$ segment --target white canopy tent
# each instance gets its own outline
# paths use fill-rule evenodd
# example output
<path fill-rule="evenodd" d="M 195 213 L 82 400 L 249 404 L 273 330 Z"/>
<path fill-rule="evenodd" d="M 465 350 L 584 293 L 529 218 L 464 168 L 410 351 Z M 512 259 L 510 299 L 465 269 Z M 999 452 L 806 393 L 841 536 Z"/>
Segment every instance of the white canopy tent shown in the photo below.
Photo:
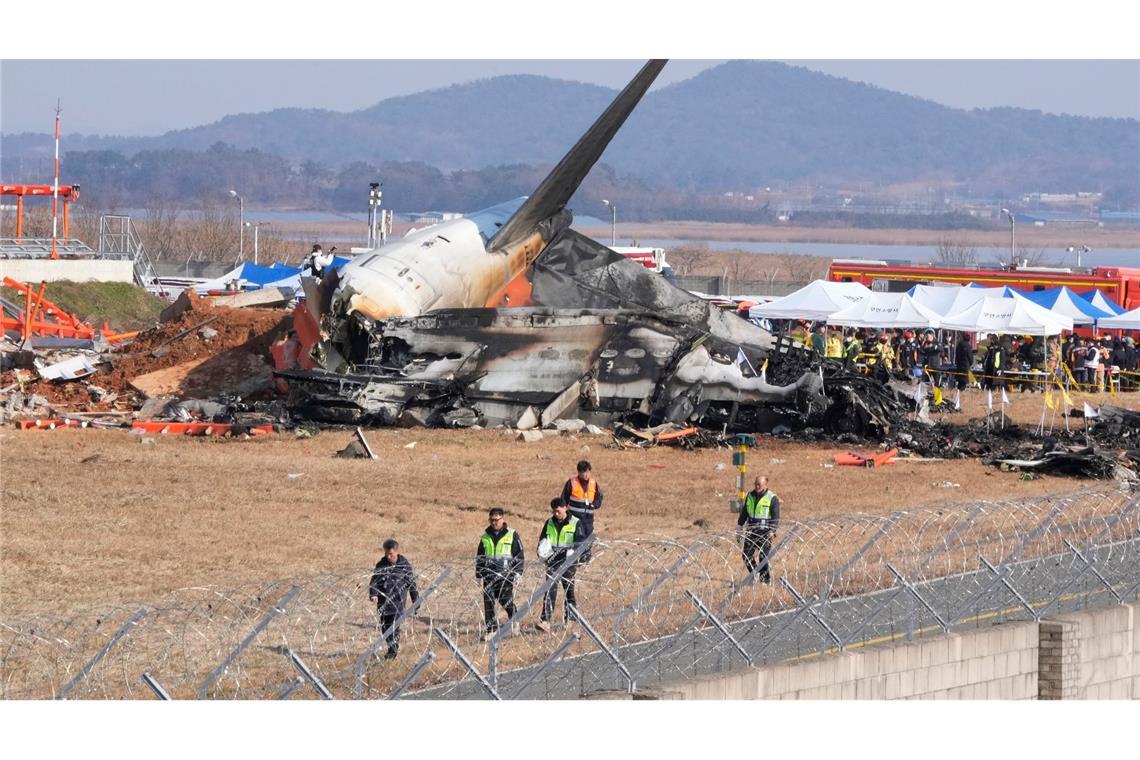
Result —
<path fill-rule="evenodd" d="M 965 309 L 942 318 L 941 328 L 976 333 L 1052 335 L 1074 328 L 1071 317 L 1053 313 L 1024 298 L 1006 298 L 984 297 Z"/>
<path fill-rule="evenodd" d="M 954 301 L 961 286 L 941 286 L 918 284 L 911 288 L 907 293 L 916 302 L 940 315 L 950 313 L 948 309 Z"/>
<path fill-rule="evenodd" d="M 939 326 L 940 316 L 931 309 L 919 303 L 907 293 L 886 293 L 872 292 L 869 296 L 858 302 L 829 316 L 826 320 L 828 324 L 854 327 L 877 328 L 922 328 Z"/>
<path fill-rule="evenodd" d="M 1103 318 L 1097 320 L 1097 327 L 1103 329 L 1119 329 L 1129 331 L 1140 331 L 1140 307 L 1116 316 Z"/>
<path fill-rule="evenodd" d="M 861 301 L 870 295 L 871 291 L 860 283 L 841 283 L 817 280 L 782 298 L 777 299 L 769 303 L 750 307 L 749 318 L 824 320 L 830 315 Z"/>
<path fill-rule="evenodd" d="M 997 288 L 963 287 L 956 290 L 954 298 L 946 308 L 945 312 L 940 312 L 941 316 L 946 316 L 964 311 L 984 298 L 992 298 L 996 299 L 1009 298 L 1011 290 L 1007 287 Z"/>

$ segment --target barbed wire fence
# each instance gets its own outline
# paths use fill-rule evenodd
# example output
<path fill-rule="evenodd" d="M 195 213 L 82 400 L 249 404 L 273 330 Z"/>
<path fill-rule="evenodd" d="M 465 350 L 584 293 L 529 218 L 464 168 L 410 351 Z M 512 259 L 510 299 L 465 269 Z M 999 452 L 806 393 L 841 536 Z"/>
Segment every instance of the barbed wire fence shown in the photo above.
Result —
<path fill-rule="evenodd" d="M 371 571 L 276 581 L 254 591 L 185 588 L 156 603 L 0 622 L 0 694 L 5 698 L 163 699 L 416 698 L 566 699 L 601 690 L 651 690 L 657 685 L 736 668 L 833 653 L 880 643 L 1136 600 L 1140 592 L 1140 497 L 1126 490 L 1082 490 L 1074 493 L 1013 501 L 975 503 L 799 523 L 784 521 L 770 554 L 771 583 L 760 582 L 765 566 L 746 572 L 736 533 L 709 533 L 683 540 L 661 537 L 596 541 L 591 563 L 576 565 L 577 606 L 567 610 L 570 620 L 547 633 L 534 627 L 546 588 L 559 580 L 533 561 L 515 584 L 516 626 L 505 624 L 490 638 L 484 634 L 481 587 L 475 578 L 473 559 L 415 564 L 420 597 L 397 622 L 402 635 L 399 658 L 382 660 L 385 637 L 368 596 Z"/>

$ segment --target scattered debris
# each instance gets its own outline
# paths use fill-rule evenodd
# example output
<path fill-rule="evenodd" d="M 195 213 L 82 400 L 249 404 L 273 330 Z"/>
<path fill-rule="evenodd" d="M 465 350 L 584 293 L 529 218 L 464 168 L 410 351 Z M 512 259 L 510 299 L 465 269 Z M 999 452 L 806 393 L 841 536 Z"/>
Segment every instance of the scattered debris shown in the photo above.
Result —
<path fill-rule="evenodd" d="M 346 447 L 337 452 L 335 456 L 342 458 L 362 458 L 373 459 L 374 457 L 368 448 L 357 438 L 353 438 Z"/>
<path fill-rule="evenodd" d="M 303 476 L 306 473 L 300 472 L 296 473 L 287 473 L 287 478 L 290 479 L 295 479 Z"/>
<path fill-rule="evenodd" d="M 936 482 L 931 485 L 941 488 L 959 488 L 960 484 L 955 482 L 947 481 L 943 481 L 939 482 Z"/>
<path fill-rule="evenodd" d="M 408 449 L 412 449 L 416 446 L 418 442 L 416 441 L 412 441 L 411 443 L 405 444 L 403 448 Z"/>
<path fill-rule="evenodd" d="M 368 456 L 370 458 L 374 460 L 379 459 L 369 444 L 361 428 L 357 427 L 355 430 L 355 435 L 356 439 L 361 445 Z"/>
<path fill-rule="evenodd" d="M 835 464 L 842 465 L 867 467 L 868 468 L 880 467 L 893 462 L 897 456 L 898 452 L 898 448 L 894 448 L 889 451 L 877 454 L 871 454 L 865 455 L 853 451 L 849 451 L 839 454 L 833 456 Z"/>
<path fill-rule="evenodd" d="M 523 430 L 517 432 L 516 440 L 530 443 L 544 440 L 545 437 L 541 431 L 531 430 Z"/>
<path fill-rule="evenodd" d="M 94 373 L 96 369 L 86 356 L 76 356 L 44 367 L 38 368 L 37 372 L 42 379 L 49 380 L 72 380 L 81 378 Z"/>

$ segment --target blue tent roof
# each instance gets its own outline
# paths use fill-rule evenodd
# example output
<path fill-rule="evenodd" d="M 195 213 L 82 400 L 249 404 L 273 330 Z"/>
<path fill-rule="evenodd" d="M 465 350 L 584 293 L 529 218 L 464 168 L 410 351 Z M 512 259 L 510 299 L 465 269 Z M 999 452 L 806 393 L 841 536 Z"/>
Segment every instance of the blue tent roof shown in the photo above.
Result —
<path fill-rule="evenodd" d="M 1104 310 L 1110 310 L 1116 315 L 1122 314 L 1126 311 L 1122 307 L 1098 289 L 1088 290 L 1079 294 L 1095 306 Z"/>
<path fill-rule="evenodd" d="M 1027 292 L 1022 295 L 1030 300 L 1045 308 L 1054 309 L 1058 301 L 1067 298 L 1077 310 L 1093 319 L 1103 318 L 1113 315 L 1097 307 L 1065 286 L 1059 286 L 1054 288 L 1033 292 Z"/>

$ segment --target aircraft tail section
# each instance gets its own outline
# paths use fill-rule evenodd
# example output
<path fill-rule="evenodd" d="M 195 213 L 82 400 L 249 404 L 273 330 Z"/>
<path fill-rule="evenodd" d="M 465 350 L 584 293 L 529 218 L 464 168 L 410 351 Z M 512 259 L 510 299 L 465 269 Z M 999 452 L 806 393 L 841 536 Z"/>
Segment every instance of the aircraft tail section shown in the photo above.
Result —
<path fill-rule="evenodd" d="M 497 232 L 488 245 L 488 250 L 501 250 L 532 234 L 540 222 L 553 216 L 563 209 L 583 180 L 665 65 L 666 60 L 650 60 L 543 181 L 535 191 L 502 228 Z"/>

